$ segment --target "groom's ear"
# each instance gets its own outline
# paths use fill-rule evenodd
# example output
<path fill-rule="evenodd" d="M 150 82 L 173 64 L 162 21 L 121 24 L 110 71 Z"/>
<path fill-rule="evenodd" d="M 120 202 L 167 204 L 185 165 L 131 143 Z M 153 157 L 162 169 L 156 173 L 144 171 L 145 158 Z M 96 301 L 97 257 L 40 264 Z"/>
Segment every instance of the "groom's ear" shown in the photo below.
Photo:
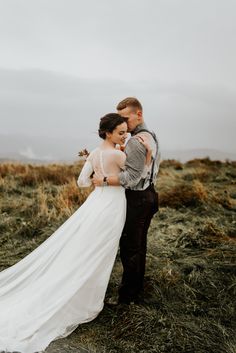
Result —
<path fill-rule="evenodd" d="M 143 118 L 142 117 L 142 111 L 141 110 L 137 110 L 137 114 L 139 119 Z"/>

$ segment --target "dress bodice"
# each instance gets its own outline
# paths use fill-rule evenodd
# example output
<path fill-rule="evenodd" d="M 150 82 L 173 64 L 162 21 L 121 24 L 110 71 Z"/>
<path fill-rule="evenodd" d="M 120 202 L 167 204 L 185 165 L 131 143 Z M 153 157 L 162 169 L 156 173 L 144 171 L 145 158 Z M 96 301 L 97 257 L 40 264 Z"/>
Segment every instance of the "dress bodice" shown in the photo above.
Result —
<path fill-rule="evenodd" d="M 92 151 L 89 155 L 82 169 L 77 182 L 79 187 L 86 187 L 92 184 L 91 178 L 90 178 L 93 172 L 99 177 L 114 175 L 116 175 L 124 168 L 126 157 L 125 153 L 117 149 L 103 149 L 98 147 Z"/>

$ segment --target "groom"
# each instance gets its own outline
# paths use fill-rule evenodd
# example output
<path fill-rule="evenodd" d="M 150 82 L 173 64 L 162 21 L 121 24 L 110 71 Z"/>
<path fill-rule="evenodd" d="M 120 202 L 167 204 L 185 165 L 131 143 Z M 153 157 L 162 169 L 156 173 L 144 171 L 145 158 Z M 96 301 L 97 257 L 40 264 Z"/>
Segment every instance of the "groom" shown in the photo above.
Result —
<path fill-rule="evenodd" d="M 144 280 L 146 256 L 147 244 L 147 236 L 148 230 L 152 217 L 158 210 L 158 195 L 154 188 L 154 182 L 158 172 L 160 160 L 159 146 L 156 136 L 153 132 L 149 131 L 144 121 L 142 105 L 135 97 L 128 97 L 121 101 L 117 106 L 117 112 L 122 116 L 128 118 L 128 130 L 131 134 L 131 138 L 128 141 L 125 147 L 126 159 L 125 170 L 120 172 L 118 176 L 110 176 L 103 179 L 96 177 L 92 178 L 95 186 L 108 185 L 121 185 L 126 188 L 127 208 L 126 220 L 120 240 L 120 255 L 123 267 L 123 271 L 122 280 L 118 290 L 118 303 L 122 304 L 139 303 L 143 302 Z M 152 162 L 149 167 L 145 167 L 146 161 L 146 148 L 140 140 L 141 139 L 147 143 L 152 151 Z"/>

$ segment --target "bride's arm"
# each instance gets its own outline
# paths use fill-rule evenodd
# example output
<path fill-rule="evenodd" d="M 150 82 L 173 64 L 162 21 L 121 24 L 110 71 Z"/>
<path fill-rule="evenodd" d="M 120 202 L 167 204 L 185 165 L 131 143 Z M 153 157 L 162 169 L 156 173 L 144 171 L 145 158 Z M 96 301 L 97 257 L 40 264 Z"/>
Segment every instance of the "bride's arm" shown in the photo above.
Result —
<path fill-rule="evenodd" d="M 92 163 L 89 159 L 87 159 L 83 167 L 77 180 L 77 183 L 79 187 L 88 187 L 92 185 L 92 183 L 91 176 L 93 172 L 93 168 Z"/>

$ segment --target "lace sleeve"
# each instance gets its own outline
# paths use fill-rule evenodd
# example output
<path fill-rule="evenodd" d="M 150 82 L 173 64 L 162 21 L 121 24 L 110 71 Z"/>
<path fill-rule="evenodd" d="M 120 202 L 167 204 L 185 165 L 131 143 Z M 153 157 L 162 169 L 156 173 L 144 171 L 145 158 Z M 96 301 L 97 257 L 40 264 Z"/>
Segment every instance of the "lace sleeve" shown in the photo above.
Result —
<path fill-rule="evenodd" d="M 87 159 L 83 167 L 77 180 L 77 183 L 79 187 L 88 187 L 92 185 L 92 182 L 90 176 L 91 176 L 93 172 L 93 168 L 92 163 L 90 159 Z"/>

